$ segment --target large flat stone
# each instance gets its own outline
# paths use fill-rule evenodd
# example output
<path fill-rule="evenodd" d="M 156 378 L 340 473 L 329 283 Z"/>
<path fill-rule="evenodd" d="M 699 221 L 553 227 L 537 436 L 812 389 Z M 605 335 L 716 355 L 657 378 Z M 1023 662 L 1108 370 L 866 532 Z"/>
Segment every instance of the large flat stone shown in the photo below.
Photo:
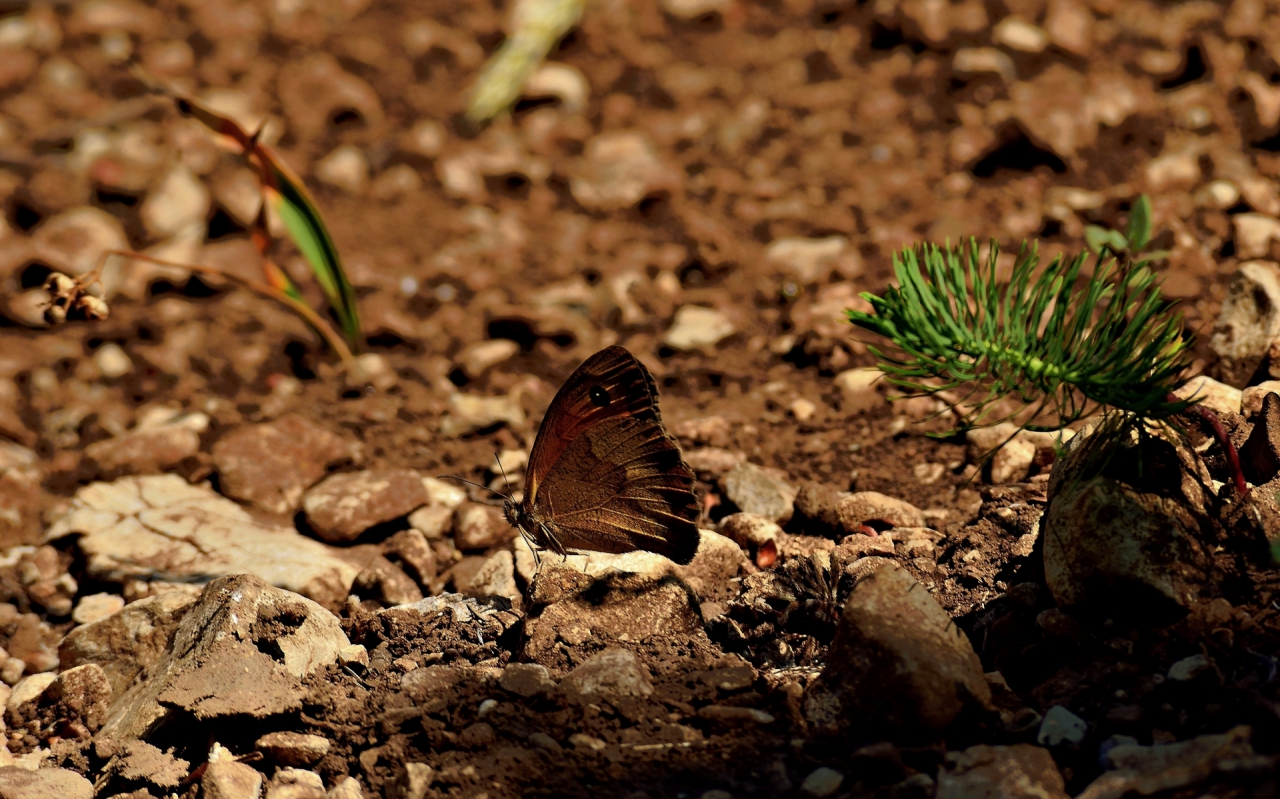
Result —
<path fill-rule="evenodd" d="M 78 547 L 86 557 L 89 576 L 117 583 L 132 579 L 172 582 L 204 583 L 227 574 L 254 574 L 270 584 L 293 591 L 332 607 L 344 601 L 358 570 L 328 547 L 287 528 L 258 523 L 243 508 L 202 486 L 191 486 L 175 475 L 127 477 L 111 483 L 94 483 L 77 491 L 68 513 L 53 523 L 44 537 L 47 542 L 79 533 Z"/>

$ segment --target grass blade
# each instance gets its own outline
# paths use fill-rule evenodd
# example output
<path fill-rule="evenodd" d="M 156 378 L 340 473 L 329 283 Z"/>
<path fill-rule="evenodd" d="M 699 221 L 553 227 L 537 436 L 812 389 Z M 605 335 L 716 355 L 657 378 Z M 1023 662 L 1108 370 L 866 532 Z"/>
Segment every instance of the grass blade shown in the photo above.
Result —
<path fill-rule="evenodd" d="M 337 318 L 347 340 L 353 348 L 358 348 L 362 340 L 359 316 L 354 290 L 342 266 L 340 257 L 316 204 L 300 178 L 266 145 L 259 141 L 260 132 L 249 134 L 233 119 L 221 115 L 186 98 L 178 97 L 176 101 L 180 112 L 195 118 L 213 131 L 234 141 L 257 171 L 265 200 L 279 213 L 292 240 L 308 263 Z M 301 297 L 280 269 L 267 269 L 267 279 L 275 287 L 295 298 Z"/>

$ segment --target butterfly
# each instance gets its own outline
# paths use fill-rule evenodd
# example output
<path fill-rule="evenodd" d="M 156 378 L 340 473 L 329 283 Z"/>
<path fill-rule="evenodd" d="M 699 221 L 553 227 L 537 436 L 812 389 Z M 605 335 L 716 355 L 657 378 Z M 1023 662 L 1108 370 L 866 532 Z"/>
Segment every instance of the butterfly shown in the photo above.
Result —
<path fill-rule="evenodd" d="M 576 369 L 551 402 L 530 452 L 523 500 L 506 499 L 503 513 L 536 552 L 544 549 L 564 556 L 573 549 L 612 553 L 643 550 L 660 554 L 681 565 L 691 562 L 698 547 L 700 506 L 693 489 L 695 475 L 683 458 L 676 440 L 666 432 L 660 417 L 656 385 L 649 371 L 625 348 L 613 345 L 592 355 Z"/>

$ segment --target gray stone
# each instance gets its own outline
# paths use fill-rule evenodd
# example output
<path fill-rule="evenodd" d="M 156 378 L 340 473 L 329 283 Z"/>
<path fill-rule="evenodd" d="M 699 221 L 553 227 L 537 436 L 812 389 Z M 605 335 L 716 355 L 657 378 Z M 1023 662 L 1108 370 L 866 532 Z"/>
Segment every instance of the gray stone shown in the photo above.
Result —
<path fill-rule="evenodd" d="M 447 437 L 458 437 L 499 424 L 504 424 L 515 429 L 522 429 L 526 424 L 526 417 L 523 408 L 515 398 L 510 396 L 490 397 L 459 393 L 450 396 L 446 413 L 440 422 L 440 433 Z"/>
<path fill-rule="evenodd" d="M 1242 390 L 1202 375 L 1189 379 L 1174 391 L 1175 396 L 1184 400 L 1196 399 L 1199 405 L 1220 414 L 1243 412 L 1244 398 Z"/>
<path fill-rule="evenodd" d="M 698 548 L 689 564 L 681 566 L 660 555 L 640 550 L 620 554 L 591 552 L 577 554 L 556 565 L 594 577 L 613 573 L 641 575 L 655 579 L 670 575 L 678 577 L 703 598 L 733 590 L 730 581 L 749 568 L 746 557 L 738 545 L 721 535 L 709 530 L 700 530 Z M 514 540 L 516 569 L 525 582 L 533 582 L 535 575 L 533 551 L 522 537 Z"/>
<path fill-rule="evenodd" d="M 806 776 L 801 785 L 801 790 L 808 795 L 818 797 L 825 797 L 834 794 L 842 785 L 844 778 L 844 773 L 827 767 L 819 767 Z"/>
<path fill-rule="evenodd" d="M 86 556 L 88 574 L 97 579 L 118 582 L 133 579 L 181 583 L 203 582 L 225 574 L 247 573 L 334 607 L 344 602 L 358 570 L 324 545 L 287 528 L 273 527 L 257 522 L 243 508 L 202 486 L 191 486 L 176 475 L 126 477 L 111 483 L 94 483 L 79 490 L 73 498 L 69 511 L 50 526 L 44 540 L 53 541 L 77 533 L 76 547 Z"/>
<path fill-rule="evenodd" d="M 353 582 L 352 592 L 364 598 L 375 598 L 387 605 L 396 605 L 409 604 L 423 599 L 423 594 L 418 585 L 404 571 L 382 555 L 376 555 L 367 564 Z"/>
<path fill-rule="evenodd" d="M 325 792 L 322 778 L 313 771 L 287 767 L 277 770 L 266 789 L 265 799 L 325 799 Z"/>
<path fill-rule="evenodd" d="M 752 549 L 770 541 L 776 542 L 783 534 L 780 526 L 775 522 L 762 516 L 750 513 L 734 513 L 722 519 L 718 528 L 719 533 L 744 548 Z"/>
<path fill-rule="evenodd" d="M 967 709 L 990 705 L 990 689 L 979 660 L 968 639 L 933 598 L 903 568 L 888 563 L 859 581 L 847 600 L 830 650 L 827 665 L 805 699 L 805 715 L 820 729 L 839 730 L 853 720 L 909 735 L 944 730 Z"/>
<path fill-rule="evenodd" d="M 148 671 L 147 676 L 113 704 L 110 716 L 98 737 L 115 740 L 143 738 L 165 722 L 177 708 L 200 719 L 239 716 L 262 718 L 299 708 L 305 693 L 301 680 L 334 660 L 349 643 L 336 617 L 309 599 L 271 586 L 250 574 L 222 577 L 210 583 L 179 624 L 169 651 Z"/>
<path fill-rule="evenodd" d="M 428 496 L 417 473 L 408 469 L 381 469 L 333 475 L 307 491 L 302 500 L 308 523 L 322 539 L 334 543 L 349 543 L 372 527 L 405 516 L 428 502 Z"/>
<path fill-rule="evenodd" d="M 477 597 L 500 596 L 509 599 L 516 607 L 520 607 L 522 595 L 516 583 L 513 556 L 510 549 L 502 549 L 487 558 L 470 580 L 464 593 Z"/>
<path fill-rule="evenodd" d="M 839 521 L 839 527 L 846 534 L 861 532 L 860 526 L 871 521 L 884 523 L 896 528 L 925 528 L 923 512 L 908 502 L 873 491 L 863 491 L 841 495 L 835 506 L 835 513 Z"/>
<path fill-rule="evenodd" d="M 1197 654 L 1184 658 L 1172 664 L 1168 671 L 1168 679 L 1181 682 L 1193 680 L 1200 675 L 1214 670 L 1214 665 L 1212 660 L 1202 653 Z"/>
<path fill-rule="evenodd" d="M 349 776 L 339 780 L 327 794 L 326 799 L 364 799 L 364 795 L 362 789 L 358 780 Z"/>
<path fill-rule="evenodd" d="M 1053 705 L 1045 714 L 1035 738 L 1040 745 L 1054 747 L 1062 745 L 1074 746 L 1083 741 L 1088 729 L 1088 723 L 1061 705 Z"/>
<path fill-rule="evenodd" d="M 753 514 L 783 525 L 791 518 L 798 490 L 781 474 L 744 461 L 730 470 L 721 481 L 727 498 L 743 512 Z"/>
<path fill-rule="evenodd" d="M 583 157 L 570 176 L 570 191 L 574 198 L 586 208 L 596 211 L 614 211 L 626 209 L 638 203 L 651 193 L 662 190 L 673 191 L 679 188 L 681 174 L 662 161 L 646 135 L 637 131 L 614 131 L 597 135 L 586 143 Z"/>
<path fill-rule="evenodd" d="M 125 603 L 123 597 L 116 594 L 104 593 L 98 593 L 81 596 L 76 603 L 72 615 L 72 620 L 79 625 L 88 624 L 105 618 L 122 609 Z"/>
<path fill-rule="evenodd" d="M 648 698 L 654 691 L 649 671 L 632 652 L 618 648 L 608 648 L 588 659 L 568 674 L 561 684 L 561 689 L 566 696 L 581 704 L 603 701 L 614 701 L 626 697 Z"/>
<path fill-rule="evenodd" d="M 946 765 L 939 771 L 935 799 L 1068 799 L 1064 781 L 1052 757 L 1046 749 L 1026 744 L 1009 746 L 976 745 L 961 752 L 948 753 Z"/>

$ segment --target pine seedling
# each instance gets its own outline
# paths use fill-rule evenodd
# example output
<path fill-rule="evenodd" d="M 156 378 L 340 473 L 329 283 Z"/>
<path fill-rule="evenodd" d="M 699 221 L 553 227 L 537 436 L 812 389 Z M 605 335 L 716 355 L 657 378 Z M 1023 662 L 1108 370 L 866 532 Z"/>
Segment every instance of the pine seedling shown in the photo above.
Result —
<path fill-rule="evenodd" d="M 1082 273 L 1089 256 L 1058 257 L 1041 269 L 1036 245 L 1023 245 L 1006 283 L 997 276 L 998 247 L 993 241 L 985 258 L 974 238 L 964 247 L 925 245 L 896 253 L 893 263 L 898 285 L 878 296 L 863 292 L 872 312 L 847 311 L 851 323 L 887 339 L 893 348 L 870 347 L 888 381 L 912 395 L 964 396 L 948 403 L 957 411 L 959 426 L 945 435 L 1012 420 L 1027 429 L 1056 430 L 1099 412 L 1117 412 L 1126 424 L 1106 426 L 1116 433 L 1167 424 L 1171 417 L 1194 406 L 1196 401 L 1180 399 L 1173 392 L 1183 383 L 1190 366 L 1192 337 L 1183 329 L 1182 318 L 1160 294 L 1157 276 L 1146 264 L 1096 255 L 1091 276 Z M 1239 493 L 1247 489 L 1222 425 L 1210 412 L 1194 408 L 1213 425 L 1216 437 L 1224 444 Z M 1001 414 L 1007 398 L 1020 409 Z"/>
<path fill-rule="evenodd" d="M 1084 229 L 1084 238 L 1089 249 L 1100 256 L 1110 253 L 1148 261 L 1164 260 L 1170 253 L 1166 250 L 1146 250 L 1152 240 L 1152 212 L 1150 200 L 1146 194 L 1141 194 L 1131 207 L 1129 219 L 1124 232 L 1095 225 L 1086 225 Z"/>

